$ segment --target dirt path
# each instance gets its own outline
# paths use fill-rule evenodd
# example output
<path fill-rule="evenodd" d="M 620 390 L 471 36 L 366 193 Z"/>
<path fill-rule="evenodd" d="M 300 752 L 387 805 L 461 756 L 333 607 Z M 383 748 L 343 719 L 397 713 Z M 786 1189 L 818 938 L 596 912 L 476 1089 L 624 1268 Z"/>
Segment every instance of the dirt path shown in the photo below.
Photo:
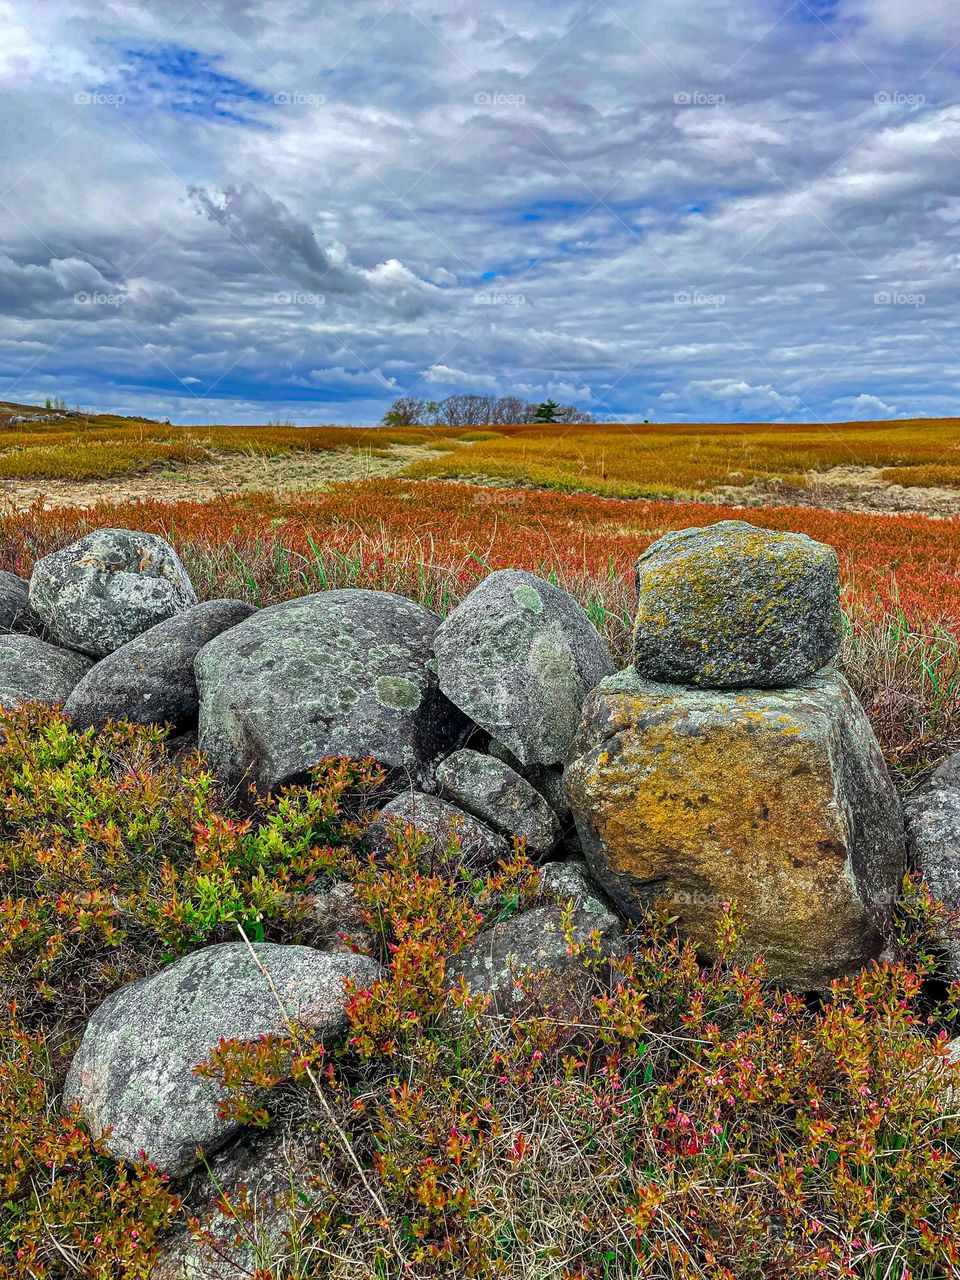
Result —
<path fill-rule="evenodd" d="M 189 501 L 204 502 L 235 493 L 320 491 L 339 481 L 392 476 L 402 473 L 411 463 L 438 456 L 438 451 L 417 445 L 393 445 L 388 454 L 377 454 L 364 448 L 298 452 L 268 457 L 249 454 L 222 454 L 211 461 L 145 472 L 134 476 L 87 481 L 0 479 L 0 502 L 22 511 L 42 500 L 43 508 L 71 507 L 90 508 L 102 502 L 126 502 L 150 499 L 171 502 Z"/>
<path fill-rule="evenodd" d="M 917 513 L 935 516 L 960 515 L 960 491 L 948 488 L 908 486 L 887 483 L 881 478 L 884 468 L 867 466 L 837 466 L 826 471 L 808 473 L 808 484 L 805 488 L 765 487 L 760 483 L 744 486 L 727 486 L 701 496 L 700 501 L 732 505 L 793 506 L 866 513 Z"/>

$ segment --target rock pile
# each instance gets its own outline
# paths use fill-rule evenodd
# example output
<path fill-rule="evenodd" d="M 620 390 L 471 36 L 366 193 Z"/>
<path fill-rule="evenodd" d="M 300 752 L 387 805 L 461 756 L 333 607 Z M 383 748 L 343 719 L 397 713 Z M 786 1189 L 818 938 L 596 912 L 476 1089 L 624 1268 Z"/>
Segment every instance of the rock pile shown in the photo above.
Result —
<path fill-rule="evenodd" d="M 638 919 L 654 905 L 665 905 L 702 955 L 716 955 L 718 919 L 725 903 L 736 902 L 742 920 L 744 952 L 764 955 L 771 977 L 801 989 L 819 988 L 877 956 L 904 868 L 904 833 L 899 801 L 865 714 L 845 679 L 828 665 L 839 645 L 839 601 L 834 553 L 802 536 L 770 533 L 736 521 L 666 535 L 639 560 L 635 666 L 602 681 L 588 698 L 565 780 L 583 845 L 596 878 L 626 914 Z"/>
<path fill-rule="evenodd" d="M 249 783 L 263 792 L 300 780 L 326 756 L 374 757 L 387 771 L 391 796 L 364 836 L 374 859 L 386 859 L 402 831 L 467 872 L 493 869 L 520 839 L 540 862 L 544 896 L 536 906 L 488 926 L 448 965 L 505 1018 L 548 1006 L 574 1030 L 607 973 L 599 963 L 587 971 L 570 952 L 561 920 L 567 903 L 575 943 L 598 937 L 607 956 L 629 946 L 622 922 L 663 904 L 703 956 L 716 955 L 718 920 L 726 902 L 737 902 L 745 954 L 764 954 L 771 976 L 802 990 L 816 989 L 878 956 L 905 862 L 901 808 L 864 711 L 834 666 L 841 623 L 836 556 L 818 542 L 733 521 L 667 535 L 640 557 L 633 666 L 615 675 L 609 652 L 584 610 L 565 591 L 524 571 L 493 572 L 445 619 L 395 594 L 363 590 L 331 591 L 257 609 L 237 600 L 199 602 L 177 552 L 159 537 L 125 530 L 102 530 L 39 562 L 28 585 L 9 573 L 0 582 L 0 707 L 27 700 L 63 703 L 77 725 L 97 729 L 113 717 L 193 729 L 223 781 L 241 795 Z M 247 1038 L 283 1028 L 277 993 L 295 1016 L 334 1040 L 344 1027 L 344 977 L 373 982 L 381 970 L 373 960 L 335 946 L 338 913 L 357 914 L 345 884 L 324 899 L 324 949 L 265 944 L 211 946 L 111 995 L 94 1013 L 71 1069 L 66 1094 L 117 1157 L 147 1156 L 180 1177 L 230 1136 L 214 1089 L 191 1073 L 223 1036 Z M 910 802 L 910 836 L 920 866 L 960 905 L 952 853 L 960 837 L 959 766 Z"/>

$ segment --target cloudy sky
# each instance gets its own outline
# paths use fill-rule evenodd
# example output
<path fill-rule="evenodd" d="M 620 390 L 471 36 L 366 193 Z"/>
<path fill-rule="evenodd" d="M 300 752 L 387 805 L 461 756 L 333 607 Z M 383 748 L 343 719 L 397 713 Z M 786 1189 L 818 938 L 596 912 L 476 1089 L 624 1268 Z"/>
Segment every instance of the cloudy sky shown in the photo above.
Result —
<path fill-rule="evenodd" d="M 960 413 L 960 5 L 942 0 L 353 0 L 0 0 L 0 398 L 34 402 L 53 395 L 92 409 L 166 416 L 177 422 L 375 422 L 395 396 L 487 391 L 577 402 L 605 420 L 832 420 Z"/>

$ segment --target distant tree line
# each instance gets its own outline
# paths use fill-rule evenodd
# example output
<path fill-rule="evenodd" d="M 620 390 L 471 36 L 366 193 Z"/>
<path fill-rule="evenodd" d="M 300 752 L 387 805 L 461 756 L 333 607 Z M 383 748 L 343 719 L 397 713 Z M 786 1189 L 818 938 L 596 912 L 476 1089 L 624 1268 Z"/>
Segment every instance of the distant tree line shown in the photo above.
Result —
<path fill-rule="evenodd" d="M 571 405 L 561 405 L 551 399 L 538 404 L 528 402 L 521 397 L 466 394 L 452 394 L 437 402 L 408 396 L 397 398 L 380 421 L 385 426 L 437 426 L 462 427 L 517 424 L 542 422 L 573 423 L 589 423 L 595 421 L 590 413 Z"/>

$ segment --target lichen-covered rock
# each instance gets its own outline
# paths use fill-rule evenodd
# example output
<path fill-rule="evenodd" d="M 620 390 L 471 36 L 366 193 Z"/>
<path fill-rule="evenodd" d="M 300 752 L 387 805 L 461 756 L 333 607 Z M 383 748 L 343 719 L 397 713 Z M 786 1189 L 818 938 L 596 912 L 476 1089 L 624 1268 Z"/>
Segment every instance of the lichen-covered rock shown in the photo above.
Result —
<path fill-rule="evenodd" d="M 470 749 L 460 749 L 437 766 L 436 779 L 441 794 L 509 838 L 523 838 L 530 854 L 540 854 L 550 851 L 560 835 L 560 824 L 544 797 L 527 781 L 503 761 Z"/>
<path fill-rule="evenodd" d="M 957 780 L 955 757 L 951 758 L 936 771 L 926 785 L 907 798 L 904 804 L 909 857 L 911 864 L 925 880 L 933 896 L 942 902 L 951 913 L 960 912 L 960 784 Z M 960 979 L 960 922 L 955 926 L 952 921 L 945 923 L 936 939 L 941 951 L 946 974 L 952 980 Z"/>
<path fill-rule="evenodd" d="M 504 920 L 481 932 L 467 947 L 447 960 L 447 977 L 453 981 L 463 978 L 474 995 L 490 997 L 489 1011 L 505 1018 L 543 1016 L 556 1020 L 566 1039 L 576 1037 L 577 1024 L 591 1019 L 592 1000 L 607 976 L 602 960 L 621 952 L 624 937 L 618 919 L 595 898 L 573 906 L 569 941 L 585 950 L 583 956 L 571 953 L 563 923 L 564 907 L 558 904 L 536 907 Z M 583 962 L 590 958 L 601 961 L 595 968 Z M 597 950 L 592 944 L 596 932 Z"/>
<path fill-rule="evenodd" d="M 123 718 L 139 724 L 168 724 L 179 728 L 194 721 L 200 704 L 193 662 L 203 645 L 256 612 L 253 606 L 239 600 L 217 600 L 196 605 L 156 625 L 97 662 L 76 686 L 64 706 L 78 728 L 101 727 L 109 719 Z"/>
<path fill-rule="evenodd" d="M 284 1033 L 287 1023 L 277 1003 L 278 995 L 290 1019 L 315 1029 L 325 1042 L 336 1040 L 346 1030 L 344 979 L 352 977 L 367 985 L 378 979 L 381 967 L 368 957 L 266 943 L 253 945 L 254 956 L 244 943 L 228 943 L 205 948 L 171 964 L 149 978 L 123 986 L 107 998 L 92 1015 L 68 1074 L 64 1095 L 65 1107 L 79 1103 L 85 1124 L 97 1137 L 110 1129 L 104 1145 L 114 1158 L 132 1160 L 145 1157 L 172 1176 L 186 1173 L 239 1128 L 235 1121 L 218 1117 L 218 1106 L 224 1095 L 217 1082 L 196 1077 L 192 1068 L 207 1060 L 222 1038 L 247 1040 Z"/>
<path fill-rule="evenodd" d="M 57 647 L 31 635 L 21 634 L 0 634 L 0 708 L 9 709 L 21 703 L 34 701 L 52 705 L 64 702 L 93 664 L 91 659 L 85 655 Z"/>
<path fill-rule="evenodd" d="M 634 639 L 636 670 L 651 680 L 707 687 L 760 688 L 789 686 L 801 682 L 829 662 L 838 650 L 841 634 L 837 553 L 832 548 L 797 533 L 760 529 L 741 521 L 724 521 L 705 528 L 688 528 L 667 534 L 642 553 L 636 567 L 638 601 Z"/>
<path fill-rule="evenodd" d="M 8 571 L 0 571 L 0 632 L 22 632 L 34 634 L 40 630 L 42 624 L 30 605 L 28 583 L 17 575 Z"/>
<path fill-rule="evenodd" d="M 677 927 L 707 958 L 716 955 L 716 927 L 723 903 L 737 903 L 744 955 L 764 954 L 770 976 L 798 989 L 820 988 L 835 977 L 853 972 L 878 955 L 904 867 L 904 829 L 900 805 L 869 722 L 847 682 L 835 672 L 822 672 L 793 690 L 691 690 L 649 682 L 630 669 L 603 682 L 587 701 L 574 755 L 566 773 L 567 787 L 594 876 L 626 914 L 640 918 L 651 905 L 664 905 L 677 920 Z"/>
<path fill-rule="evenodd" d="M 511 850 L 506 840 L 477 818 L 438 796 L 408 789 L 386 804 L 364 833 L 364 844 L 369 851 L 387 857 L 395 844 L 395 833 L 410 825 L 418 834 L 429 838 L 428 850 L 435 858 L 442 859 L 454 839 L 457 844 L 456 861 L 477 869 L 490 868 L 510 856 Z"/>
<path fill-rule="evenodd" d="M 566 858 L 546 862 L 539 867 L 538 872 L 542 890 L 562 905 L 572 900 L 576 906 L 596 915 L 610 913 L 610 908 L 602 891 L 593 879 L 586 861 L 579 858 Z"/>
<path fill-rule="evenodd" d="M 440 619 L 414 602 L 389 593 L 364 590 L 336 590 L 272 605 L 208 643 L 197 656 L 195 667 L 200 694 L 199 742 L 222 777 L 233 786 L 249 780 L 263 793 L 300 779 L 321 760 L 334 754 L 356 759 L 372 757 L 395 776 L 419 784 L 431 778 L 435 760 L 459 745 L 468 724 L 440 692 L 430 659 L 431 645 Z"/>
<path fill-rule="evenodd" d="M 495 739 L 491 738 L 488 747 L 489 754 L 502 761 L 531 784 L 544 798 L 564 828 L 569 827 L 572 822 L 572 814 L 565 788 L 563 776 L 564 765 L 523 765 L 511 751 Z"/>
<path fill-rule="evenodd" d="M 311 1163 L 318 1158 L 318 1140 L 307 1132 L 250 1130 L 231 1146 L 210 1156 L 209 1173 L 195 1192 L 174 1230 L 163 1238 L 149 1280 L 250 1280 L 258 1271 L 285 1274 L 290 1255 L 290 1231 L 311 1214 L 312 1198 L 301 1191 L 311 1177 Z M 190 1214 L 204 1224 L 203 1234 L 194 1233 L 182 1218 Z M 249 1214 L 235 1215 L 224 1206 L 248 1206 Z"/>
<path fill-rule="evenodd" d="M 523 765 L 564 763 L 578 723 L 583 697 L 613 669 L 609 652 L 584 610 L 566 592 L 526 571 L 502 570 L 487 576 L 445 620 L 434 639 L 440 686 L 455 705 L 510 750 Z"/>
<path fill-rule="evenodd" d="M 184 567 L 172 546 L 155 534 L 119 529 L 104 529 L 89 534 L 73 544 L 42 559 L 34 568 L 29 587 L 29 602 L 54 640 L 65 646 L 100 658 L 109 654 L 153 626 L 196 604 L 197 598 Z"/>

